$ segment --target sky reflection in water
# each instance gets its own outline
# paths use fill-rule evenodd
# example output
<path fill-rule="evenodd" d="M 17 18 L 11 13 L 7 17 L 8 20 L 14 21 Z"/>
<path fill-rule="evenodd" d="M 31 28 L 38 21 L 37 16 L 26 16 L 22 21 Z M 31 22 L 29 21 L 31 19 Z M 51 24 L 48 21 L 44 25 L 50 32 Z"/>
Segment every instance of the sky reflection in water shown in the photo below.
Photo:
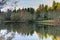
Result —
<path fill-rule="evenodd" d="M 18 24 L 20 25 L 13 24 L 9 24 L 7 25 L 0 25 L 1 26 L 0 29 L 0 40 L 3 40 L 1 39 L 6 40 L 52 40 L 57 38 L 55 37 L 59 38 L 56 36 L 59 36 L 60 34 L 60 27 L 58 25 L 56 29 L 56 26 L 52 26 L 44 25 L 33 24 L 29 25 L 31 24 Z"/>
<path fill-rule="evenodd" d="M 39 37 L 38 36 L 36 32 L 35 31 L 33 35 L 31 35 L 29 34 L 28 36 L 24 34 L 22 36 L 21 32 L 19 35 L 16 31 L 15 33 L 13 32 L 9 32 L 8 34 L 6 29 L 4 29 L 0 31 L 0 37 L 4 39 L 2 40 L 8 40 L 9 36 L 12 40 L 52 40 L 52 38 L 50 37 L 46 37 L 48 38 L 43 37 L 43 39 Z M 12 35 L 13 34 L 15 35 Z M 13 36 L 14 36 L 14 37 L 13 38 Z"/>

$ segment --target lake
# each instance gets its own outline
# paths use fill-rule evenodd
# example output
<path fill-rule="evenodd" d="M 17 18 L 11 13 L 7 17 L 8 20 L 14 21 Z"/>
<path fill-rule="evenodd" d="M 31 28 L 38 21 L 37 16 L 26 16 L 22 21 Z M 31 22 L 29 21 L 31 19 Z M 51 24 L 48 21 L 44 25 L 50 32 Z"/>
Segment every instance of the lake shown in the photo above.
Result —
<path fill-rule="evenodd" d="M 39 24 L 35 24 L 21 23 L 15 23 L 11 24 L 7 23 L 8 24 L 0 24 L 0 40 L 60 40 L 60 26 L 58 25 L 47 25 Z"/>

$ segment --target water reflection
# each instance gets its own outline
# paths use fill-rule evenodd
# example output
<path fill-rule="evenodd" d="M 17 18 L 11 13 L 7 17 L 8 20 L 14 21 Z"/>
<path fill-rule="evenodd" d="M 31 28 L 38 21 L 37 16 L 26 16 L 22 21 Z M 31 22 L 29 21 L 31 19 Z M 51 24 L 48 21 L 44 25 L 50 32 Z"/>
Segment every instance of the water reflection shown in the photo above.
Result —
<path fill-rule="evenodd" d="M 58 24 L 57 26 L 55 25 L 56 26 L 48 25 L 37 24 L 33 24 L 23 23 L 24 24 L 21 23 L 19 24 L 0 24 L 0 40 L 60 40 L 60 26 Z"/>

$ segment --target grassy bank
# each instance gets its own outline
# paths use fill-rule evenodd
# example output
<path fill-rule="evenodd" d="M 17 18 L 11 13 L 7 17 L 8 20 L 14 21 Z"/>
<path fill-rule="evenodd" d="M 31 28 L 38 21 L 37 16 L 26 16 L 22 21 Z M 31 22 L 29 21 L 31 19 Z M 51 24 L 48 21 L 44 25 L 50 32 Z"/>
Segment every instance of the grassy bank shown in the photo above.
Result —
<path fill-rule="evenodd" d="M 50 25 L 60 25 L 60 22 L 57 20 L 44 20 L 42 21 L 35 21 L 39 24 Z"/>

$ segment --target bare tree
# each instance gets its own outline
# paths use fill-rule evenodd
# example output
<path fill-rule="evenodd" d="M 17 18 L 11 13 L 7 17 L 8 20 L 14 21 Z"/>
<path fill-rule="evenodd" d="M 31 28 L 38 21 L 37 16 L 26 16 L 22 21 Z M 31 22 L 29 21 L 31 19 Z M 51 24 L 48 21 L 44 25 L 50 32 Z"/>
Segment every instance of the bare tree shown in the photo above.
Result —
<path fill-rule="evenodd" d="M 0 0 L 0 10 L 3 8 L 7 1 L 8 0 Z"/>

